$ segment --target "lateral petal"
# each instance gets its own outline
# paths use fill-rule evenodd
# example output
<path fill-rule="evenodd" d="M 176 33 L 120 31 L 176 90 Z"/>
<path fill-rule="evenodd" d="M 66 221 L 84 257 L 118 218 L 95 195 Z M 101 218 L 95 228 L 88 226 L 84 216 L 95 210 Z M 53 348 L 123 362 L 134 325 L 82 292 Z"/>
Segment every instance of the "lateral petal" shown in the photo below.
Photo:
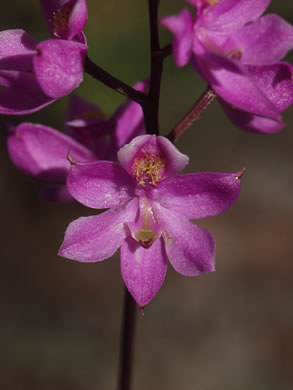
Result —
<path fill-rule="evenodd" d="M 256 21 L 245 26 L 233 33 L 233 40 L 242 52 L 241 61 L 242 63 L 250 65 L 266 65 L 273 64 L 283 59 L 286 55 L 293 47 L 293 26 L 277 15 L 269 14 L 260 18 Z"/>
<path fill-rule="evenodd" d="M 239 109 L 261 116 L 269 118 L 278 121 L 282 118 L 281 117 L 279 112 L 274 105 L 267 97 L 257 86 L 246 71 L 245 67 L 240 64 L 235 60 L 204 50 L 199 43 L 194 47 L 197 55 L 195 59 L 196 63 L 195 70 L 197 70 L 197 65 L 199 65 L 201 73 L 215 91 L 223 100 Z"/>
<path fill-rule="evenodd" d="M 248 74 L 255 83 L 259 89 L 263 91 L 267 97 L 275 106 L 278 111 L 281 112 L 288 108 L 293 102 L 293 85 L 292 80 L 293 66 L 285 62 L 281 62 L 276 64 L 263 66 L 248 66 L 247 69 Z M 241 128 L 255 132 L 268 133 L 274 133 L 280 131 L 285 125 L 283 121 L 281 120 L 276 121 L 265 117 L 257 116 L 235 108 L 221 100 L 220 101 L 221 105 L 229 118 L 235 125 Z"/>
<path fill-rule="evenodd" d="M 158 239 L 150 248 L 146 249 L 142 248 L 132 237 L 127 237 L 121 247 L 121 269 L 122 277 L 128 290 L 133 297 L 139 307 L 142 308 L 148 304 L 154 298 L 164 281 L 167 269 L 167 257 L 162 239 Z"/>
<path fill-rule="evenodd" d="M 124 224 L 134 219 L 137 211 L 138 205 L 137 200 L 135 199 L 130 202 L 116 211 L 112 209 L 96 216 L 82 217 L 70 223 L 66 231 L 64 240 L 59 250 L 58 254 L 63 257 L 82 262 L 92 262 L 101 261 L 113 255 L 121 245 L 126 236 L 126 233 Z"/>
<path fill-rule="evenodd" d="M 41 4 L 48 27 L 50 33 L 53 38 L 57 37 L 62 39 L 71 40 L 80 34 L 85 26 L 87 21 L 88 16 L 87 11 L 86 0 L 59 0 L 41 0 Z"/>
<path fill-rule="evenodd" d="M 189 62 L 192 52 L 193 30 L 193 17 L 187 9 L 183 9 L 178 15 L 170 16 L 160 19 L 160 24 L 164 26 L 174 34 L 174 38 L 172 43 L 173 49 L 173 54 L 176 64 L 181 67 L 185 65 Z"/>
<path fill-rule="evenodd" d="M 14 163 L 19 169 L 28 174 L 50 182 L 59 183 L 65 183 L 67 174 L 70 168 L 70 164 L 67 159 L 69 151 L 74 158 L 84 161 L 90 161 L 95 158 L 90 151 L 79 144 L 71 138 L 49 127 L 37 124 L 29 123 L 21 123 L 15 130 L 11 131 L 8 137 L 8 151 L 11 158 Z"/>
<path fill-rule="evenodd" d="M 55 99 L 48 97 L 41 89 L 37 81 L 35 76 L 31 71 L 27 72 L 0 70 L 0 85 L 5 88 L 0 91 L 0 114 L 13 115 L 18 115 L 29 114 L 40 110 L 55 101 Z"/>
<path fill-rule="evenodd" d="M 245 24 L 256 20 L 260 17 L 270 4 L 271 0 L 221 0 L 216 2 L 211 6 L 207 8 L 201 17 L 201 24 L 206 28 L 217 31 L 222 30 L 233 30 L 241 28 Z M 189 0 L 189 2 L 196 2 L 199 0 Z"/>
<path fill-rule="evenodd" d="M 196 276 L 205 273 L 215 271 L 215 241 L 213 235 L 207 230 L 192 224 L 184 217 L 172 210 L 166 209 L 156 204 L 154 207 L 161 223 L 165 225 L 163 235 L 166 251 L 170 262 L 176 271 L 185 276 Z"/>
<path fill-rule="evenodd" d="M 0 31 L 0 70 L 10 70 L 26 72 L 27 71 L 32 71 L 32 58 L 36 53 L 36 49 L 37 41 L 24 31 L 19 29 L 13 30 Z"/>
<path fill-rule="evenodd" d="M 158 185 L 158 189 L 153 191 L 155 200 L 164 207 L 172 210 L 190 219 L 199 219 L 217 215 L 229 208 L 237 200 L 240 190 L 240 181 L 239 177 L 240 173 L 229 173 L 203 172 L 201 173 L 194 173 L 182 175 L 178 175 L 170 177 Z"/>
<path fill-rule="evenodd" d="M 68 30 L 68 38 L 66 39 L 72 39 L 80 34 L 84 28 L 87 22 L 88 16 L 88 14 L 86 0 L 76 0 L 69 17 Z"/>
<path fill-rule="evenodd" d="M 90 163 L 78 163 L 71 166 L 67 180 L 67 184 L 69 191 L 74 198 L 85 206 L 98 209 L 117 207 L 126 202 L 135 195 L 133 194 L 134 186 L 134 181 L 120 165 L 116 163 L 108 161 L 98 161 Z"/>
<path fill-rule="evenodd" d="M 228 117 L 234 125 L 242 129 L 254 132 L 266 134 L 270 134 L 277 133 L 285 127 L 285 123 L 281 120 L 277 121 L 267 118 L 251 114 L 242 110 L 237 109 L 226 103 L 220 100 L 221 105 L 225 112 Z"/>
<path fill-rule="evenodd" d="M 261 91 L 263 92 L 279 111 L 283 111 L 289 107 L 293 102 L 293 84 L 292 80 L 293 76 L 293 67 L 291 64 L 284 62 L 278 62 L 280 63 L 264 66 L 247 66 L 246 70 L 249 76 L 254 82 Z"/>
<path fill-rule="evenodd" d="M 50 40 L 41 42 L 37 47 L 37 55 L 34 56 L 33 60 L 34 70 L 38 81 L 45 94 L 52 98 L 59 98 L 67 95 L 80 85 L 83 79 L 83 69 L 84 59 L 87 53 L 87 48 L 84 44 L 77 42 L 58 39 L 52 39 Z"/>

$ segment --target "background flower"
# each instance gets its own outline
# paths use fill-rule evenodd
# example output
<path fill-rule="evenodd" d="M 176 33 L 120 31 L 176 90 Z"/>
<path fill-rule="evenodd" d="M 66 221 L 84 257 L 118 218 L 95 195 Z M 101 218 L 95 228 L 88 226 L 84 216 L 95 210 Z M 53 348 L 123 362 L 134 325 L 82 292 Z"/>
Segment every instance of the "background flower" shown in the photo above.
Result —
<path fill-rule="evenodd" d="M 42 194 L 50 200 L 59 201 L 73 200 L 66 188 L 66 180 L 70 165 L 68 158 L 68 154 L 79 161 L 85 162 L 104 159 L 109 160 L 116 160 L 118 149 L 134 136 L 144 133 L 144 121 L 141 107 L 135 102 L 128 100 L 118 108 L 111 118 L 106 119 L 99 107 L 89 103 L 74 94 L 69 108 L 68 119 L 65 125 L 65 129 L 68 135 L 59 132 L 47 126 L 25 122 L 16 127 L 10 126 L 7 144 L 10 157 L 18 169 L 42 182 Z M 147 88 L 147 82 L 139 82 L 133 87 L 142 91 Z"/>
<path fill-rule="evenodd" d="M 12 29 L 0 32 L 0 84 L 3 89 L 0 94 L 0 113 L 16 115 L 32 113 L 41 109 L 55 100 L 67 95 L 80 85 L 83 79 L 83 65 L 87 50 L 86 40 L 82 30 L 87 22 L 87 15 L 86 0 L 59 1 L 55 0 L 43 0 L 42 2 L 47 23 L 53 39 L 43 41 L 39 43 L 23 30 Z"/>
<path fill-rule="evenodd" d="M 225 103 L 245 113 L 239 116 L 237 123 L 243 128 L 261 132 L 274 132 L 280 130 L 283 126 L 280 113 L 284 108 L 280 110 L 275 100 L 288 100 L 287 94 L 291 96 L 289 106 L 292 102 L 291 70 L 286 78 L 288 84 L 287 88 L 273 87 L 278 98 L 274 100 L 271 94 L 266 94 L 266 88 L 262 86 L 267 77 L 254 76 L 256 72 L 252 72 L 251 67 L 263 67 L 279 63 L 293 47 L 293 27 L 279 16 L 271 14 L 261 16 L 269 4 L 270 0 L 229 0 L 213 1 L 189 0 L 196 8 L 194 17 L 187 9 L 183 9 L 179 14 L 162 18 L 160 23 L 173 33 L 173 53 L 175 61 L 178 66 L 184 66 L 190 61 L 198 74 L 214 89 L 217 94 Z M 260 120 L 250 120 L 251 126 L 247 125 L 249 115 L 260 117 Z M 268 78 L 268 89 L 273 88 Z M 257 79 L 261 78 L 261 82 Z"/>

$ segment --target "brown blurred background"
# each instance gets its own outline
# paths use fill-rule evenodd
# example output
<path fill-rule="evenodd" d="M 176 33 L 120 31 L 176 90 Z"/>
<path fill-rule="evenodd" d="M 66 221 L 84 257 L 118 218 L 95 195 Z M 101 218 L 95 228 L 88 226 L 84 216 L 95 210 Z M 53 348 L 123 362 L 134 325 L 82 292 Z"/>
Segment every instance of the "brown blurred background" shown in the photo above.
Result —
<path fill-rule="evenodd" d="M 284 114 L 288 127 L 275 136 L 261 136 L 240 131 L 228 121 L 218 104 L 214 103 L 178 144 L 179 149 L 190 156 L 189 171 L 237 171 L 245 162 L 247 169 L 239 202 L 221 216 L 198 222 L 213 232 L 217 241 L 217 272 L 197 278 L 185 278 L 169 268 L 165 283 L 153 301 L 146 309 L 144 318 L 138 317 L 136 341 L 136 360 L 134 368 L 134 389 L 203 390 L 289 390 L 293 388 L 293 224 L 293 109 Z M 1 214 L 0 333 L 0 388 L 8 390 L 100 390 L 116 389 L 118 351 L 123 289 L 119 267 L 119 254 L 102 263 L 82 264 L 60 258 L 56 255 L 68 223 L 81 215 L 90 215 L 95 212 L 75 203 L 64 205 L 49 203 L 39 197 L 36 183 L 18 171 L 9 160 L 6 149 L 5 127 L 2 123 L 0 161 Z M 88 0 L 89 18 L 86 30 L 90 57 L 101 66 L 130 84 L 147 77 L 149 69 L 147 1 Z M 171 57 L 166 60 L 161 99 L 161 130 L 166 135 L 206 87 L 189 66 L 178 70 Z M 0 29 L 22 28 L 38 39 L 48 38 L 37 0 L 14 1 L 1 3 Z M 98 104 L 110 115 L 124 99 L 86 75 L 78 93 Z M 61 129 L 68 98 L 64 98 L 38 113 L 24 117 L 1 118 L 12 122 L 31 121 L 47 124 Z M 270 9 L 293 23 L 293 8 L 291 2 L 284 0 L 273 0 Z M 184 7 L 184 2 L 161 0 L 161 16 L 174 13 Z M 169 43 L 170 35 L 162 29 L 162 44 Z"/>

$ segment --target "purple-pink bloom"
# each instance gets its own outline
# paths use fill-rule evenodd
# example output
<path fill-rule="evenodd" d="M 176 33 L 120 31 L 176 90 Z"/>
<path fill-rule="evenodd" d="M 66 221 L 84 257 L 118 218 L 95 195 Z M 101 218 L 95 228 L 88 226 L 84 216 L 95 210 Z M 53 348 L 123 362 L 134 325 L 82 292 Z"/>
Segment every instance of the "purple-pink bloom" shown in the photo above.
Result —
<path fill-rule="evenodd" d="M 266 88 L 260 88 L 260 83 L 251 74 L 251 69 L 258 66 L 264 67 L 276 64 L 293 48 L 293 27 L 279 16 L 270 14 L 261 16 L 270 3 L 270 0 L 188 0 L 196 9 L 195 17 L 186 9 L 174 16 L 169 16 L 161 19 L 161 23 L 174 34 L 173 47 L 173 52 L 176 64 L 181 67 L 190 62 L 201 77 L 206 80 L 224 102 L 245 113 L 262 118 L 258 124 L 254 121 L 254 131 L 267 132 L 273 132 L 282 127 L 281 111 L 277 104 L 271 99 L 271 95 L 266 93 Z M 279 88 L 279 99 L 284 99 L 287 93 L 292 95 L 291 90 L 283 89 L 282 95 Z M 276 122 L 271 131 L 269 126 L 265 125 L 265 121 L 271 121 Z M 240 127 L 246 127 L 246 121 L 242 122 Z"/>
<path fill-rule="evenodd" d="M 69 0 L 63 1 L 45 0 L 41 1 L 49 27 L 52 39 L 39 43 L 23 30 L 9 30 L 0 32 L 0 86 L 4 88 L 0 93 L 0 114 L 28 114 L 39 110 L 57 99 L 66 95 L 79 86 L 83 79 L 83 68 L 84 60 L 87 54 L 87 46 L 85 37 L 82 30 L 87 20 L 87 10 L 85 0 Z"/>
<path fill-rule="evenodd" d="M 212 234 L 207 230 L 192 224 L 189 220 L 215 216 L 230 207 L 237 199 L 240 189 L 240 178 L 243 172 L 233 173 L 218 173 L 212 172 L 177 175 L 188 163 L 188 157 L 178 151 L 169 140 L 161 136 L 145 135 L 137 137 L 118 151 L 118 163 L 107 161 L 100 161 L 88 163 L 77 162 L 70 158 L 72 164 L 67 180 L 67 186 L 72 196 L 85 206 L 97 209 L 110 209 L 99 215 L 79 218 L 71 223 L 66 230 L 64 241 L 59 251 L 59 256 L 83 262 L 92 262 L 101 261 L 111 256 L 121 247 L 121 271 L 124 282 L 139 307 L 143 307 L 151 301 L 160 288 L 166 275 L 168 259 L 176 271 L 187 276 L 194 276 L 214 271 L 215 253 L 215 242 Z"/>
<path fill-rule="evenodd" d="M 56 201 L 65 201 L 73 200 L 66 187 L 66 180 L 70 165 L 67 159 L 68 152 L 76 160 L 86 162 L 97 160 L 115 160 L 118 149 L 132 138 L 144 132 L 144 123 L 142 110 L 140 105 L 130 100 L 121 105 L 110 119 L 106 119 L 100 108 L 84 100 L 76 95 L 73 95 L 65 128 L 66 134 L 61 133 L 53 128 L 39 124 L 25 122 L 15 127 L 10 126 L 8 140 L 8 151 L 11 159 L 18 168 L 25 173 L 38 179 L 43 183 L 41 187 L 42 193 L 46 198 Z M 147 82 L 135 83 L 134 88 L 143 91 L 147 88 Z"/>
<path fill-rule="evenodd" d="M 285 62 L 280 62 L 276 64 L 261 66 L 246 66 L 246 70 L 256 88 L 258 88 L 269 101 L 274 108 L 274 110 L 280 114 L 288 108 L 293 102 L 293 84 L 292 80 L 293 74 L 293 67 L 289 64 Z M 223 99 L 218 99 L 228 117 L 234 124 L 240 128 L 255 132 L 271 134 L 279 131 L 286 125 L 282 120 L 281 115 L 278 120 L 253 114 L 244 110 L 241 110 L 234 106 L 225 102 Z"/>

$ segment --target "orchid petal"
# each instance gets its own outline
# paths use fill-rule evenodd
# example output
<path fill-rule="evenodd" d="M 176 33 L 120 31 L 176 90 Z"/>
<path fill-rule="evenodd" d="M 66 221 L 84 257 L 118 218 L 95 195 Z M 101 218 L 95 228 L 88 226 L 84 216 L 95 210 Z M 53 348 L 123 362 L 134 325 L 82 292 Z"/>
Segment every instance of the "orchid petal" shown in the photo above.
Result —
<path fill-rule="evenodd" d="M 285 62 L 281 62 L 272 65 L 262 66 L 248 66 L 246 70 L 249 76 L 261 91 L 263 92 L 279 111 L 283 111 L 289 107 L 293 102 L 293 84 L 292 80 L 293 76 L 293 66 Z"/>
<path fill-rule="evenodd" d="M 192 51 L 193 31 L 193 18 L 191 14 L 187 9 L 184 9 L 177 15 L 165 17 L 160 20 L 160 24 L 164 26 L 174 34 L 174 39 L 172 43 L 173 49 L 173 53 L 176 64 L 181 67 L 187 64 L 190 59 Z"/>
<path fill-rule="evenodd" d="M 134 219 L 137 211 L 138 204 L 136 198 L 117 211 L 113 210 L 109 210 L 97 216 L 82 217 L 70 223 L 66 231 L 64 240 L 58 254 L 63 257 L 82 262 L 92 262 L 101 261 L 113 255 L 121 245 L 126 236 L 125 228 L 124 224 Z"/>
<path fill-rule="evenodd" d="M 196 276 L 205 273 L 214 271 L 215 267 L 215 241 L 212 234 L 206 229 L 194 225 L 184 217 L 172 210 L 166 209 L 157 204 L 153 206 L 160 221 L 164 227 L 164 231 L 163 235 L 166 251 L 170 262 L 176 271 L 187 276 Z"/>
<path fill-rule="evenodd" d="M 85 45 L 78 42 L 51 39 L 40 43 L 37 47 L 38 54 L 34 57 L 33 61 L 35 73 L 41 87 L 45 94 L 46 94 L 52 98 L 59 98 L 68 94 L 80 85 L 83 79 L 83 67 L 84 59 L 87 53 L 87 48 Z"/>
<path fill-rule="evenodd" d="M 39 85 L 34 74 L 30 72 L 22 72 L 16 71 L 0 70 L 0 86 L 4 87 L 4 89 L 0 91 L 0 114 L 13 115 L 18 115 L 29 114 L 40 110 L 55 101 L 55 99 L 53 99 L 44 94 Z"/>
<path fill-rule="evenodd" d="M 218 0 L 215 4 L 206 9 L 201 18 L 201 24 L 205 26 L 205 28 L 216 31 L 223 30 L 225 31 L 238 29 L 248 23 L 258 19 L 268 7 L 271 1 L 272 0 Z"/>
<path fill-rule="evenodd" d="M 130 143 L 125 145 L 119 150 L 118 155 L 118 160 L 130 175 L 133 175 L 133 166 L 136 156 L 146 154 L 163 157 L 161 158 L 165 160 L 165 165 L 164 172 L 166 176 L 171 175 L 183 169 L 187 165 L 189 160 L 187 156 L 181 153 L 167 138 L 159 136 L 151 135 L 144 135 L 134 138 Z"/>
<path fill-rule="evenodd" d="M 258 88 L 264 92 L 268 98 L 275 106 L 278 111 L 282 112 L 293 103 L 293 91 L 292 74 L 293 68 L 289 63 L 281 62 L 277 64 L 264 66 L 251 66 L 247 67 L 247 72 Z M 220 101 L 221 105 L 229 118 L 235 125 L 241 128 L 255 132 L 266 133 L 276 133 L 286 126 L 282 120 L 276 121 L 264 117 L 253 115 L 247 112 L 239 110 L 221 100 Z"/>
<path fill-rule="evenodd" d="M 183 175 L 179 175 L 170 177 L 158 185 L 157 189 L 153 191 L 155 200 L 164 207 L 172 210 L 190 219 L 199 219 L 217 215 L 229 208 L 237 200 L 240 190 L 240 181 L 239 177 L 240 173 L 229 173 L 203 172 L 201 173 L 194 173 Z"/>
<path fill-rule="evenodd" d="M 86 24 L 88 15 L 87 12 L 86 0 L 60 0 L 62 1 L 54 0 L 41 0 L 41 5 L 47 22 L 48 28 L 52 37 L 64 39 L 71 40 L 77 36 L 81 33 Z"/>
<path fill-rule="evenodd" d="M 158 240 L 149 248 L 145 249 L 138 244 L 135 240 L 130 237 L 128 237 L 122 245 L 121 248 L 121 269 L 122 277 L 128 290 L 133 297 L 139 307 L 142 308 L 148 304 L 154 298 L 164 281 L 167 269 L 167 258 L 162 238 Z"/>
<path fill-rule="evenodd" d="M 91 152 L 75 141 L 71 138 L 49 127 L 41 125 L 29 123 L 22 123 L 13 131 L 8 135 L 8 148 L 9 154 L 13 162 L 19 169 L 28 174 L 49 181 L 59 183 L 65 183 L 67 174 L 70 168 L 70 164 L 67 159 L 67 154 L 70 152 L 73 157 L 83 161 L 92 161 L 94 157 Z"/>
<path fill-rule="evenodd" d="M 233 39 L 237 44 L 242 54 L 240 62 L 251 65 L 264 65 L 276 63 L 284 57 L 293 47 L 293 27 L 279 16 L 270 14 L 260 18 L 255 22 L 247 25 L 233 33 Z"/>
<path fill-rule="evenodd" d="M 281 119 L 279 112 L 273 104 L 259 88 L 255 84 L 251 79 L 244 68 L 234 60 L 211 52 L 203 51 L 200 45 L 196 45 L 196 51 L 201 50 L 201 54 L 196 59 L 200 67 L 202 72 L 210 85 L 214 90 L 223 100 L 239 109 L 241 109 L 250 113 L 269 118 L 278 121 Z"/>
<path fill-rule="evenodd" d="M 88 16 L 86 1 L 87 0 L 76 0 L 71 12 L 69 19 L 68 30 L 68 38 L 66 39 L 71 39 L 75 36 L 76 36 L 80 33 L 81 33 L 87 22 Z"/>
<path fill-rule="evenodd" d="M 168 175 L 172 175 L 183 170 L 188 164 L 189 162 L 189 157 L 186 155 L 182 153 L 174 146 L 172 142 L 167 139 L 166 137 L 158 136 L 157 139 L 158 144 L 164 155 L 165 155 L 168 162 Z"/>
<path fill-rule="evenodd" d="M 234 125 L 242 129 L 258 133 L 269 134 L 277 133 L 285 127 L 285 123 L 281 120 L 277 121 L 267 118 L 251 114 L 247 112 L 238 109 L 220 100 L 221 105 L 225 112 L 228 117 Z"/>
<path fill-rule="evenodd" d="M 32 72 L 32 58 L 36 53 L 36 49 L 37 41 L 24 31 L 19 29 L 13 30 L 8 30 L 0 32 L 0 70 L 18 71 L 27 72 L 27 71 Z"/>
<path fill-rule="evenodd" d="M 132 179 L 119 164 L 108 161 L 97 161 L 92 163 L 76 164 L 74 163 L 71 167 L 67 180 L 67 184 L 69 191 L 74 198 L 85 206 L 99 209 L 117 207 L 129 200 L 133 196 L 134 182 Z"/>

